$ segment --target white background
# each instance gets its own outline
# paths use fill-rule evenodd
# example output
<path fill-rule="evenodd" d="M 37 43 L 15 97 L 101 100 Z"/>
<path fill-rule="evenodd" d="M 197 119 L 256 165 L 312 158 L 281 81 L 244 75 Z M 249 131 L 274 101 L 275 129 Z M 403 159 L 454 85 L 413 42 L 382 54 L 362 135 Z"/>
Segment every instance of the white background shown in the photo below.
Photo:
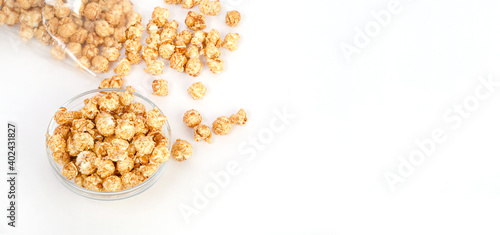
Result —
<path fill-rule="evenodd" d="M 115 202 L 103 202 L 86 199 L 71 192 L 58 182 L 51 172 L 45 151 L 44 134 L 51 115 L 67 100 L 80 93 L 97 87 L 100 82 L 68 66 L 50 59 L 45 52 L 37 52 L 31 46 L 11 40 L 3 30 L 0 40 L 1 91 L 0 96 L 0 142 L 3 147 L 0 173 L 6 170 L 6 122 L 13 121 L 19 124 L 19 157 L 18 228 L 7 228 L 5 216 L 0 216 L 0 232 L 7 234 L 144 234 L 340 234 L 498 234 L 500 214 L 500 120 L 500 89 L 476 108 L 457 130 L 442 118 L 445 113 L 471 95 L 480 84 L 477 77 L 491 75 L 500 82 L 500 14 L 500 2 L 487 0 L 463 1 L 400 0 L 401 11 L 348 63 L 339 47 L 342 42 L 353 44 L 356 27 L 362 29 L 374 19 L 370 12 L 388 9 L 388 0 L 271 1 L 225 0 L 223 12 L 234 8 L 242 13 L 242 24 L 233 30 L 224 25 L 223 16 L 209 18 L 209 27 L 218 27 L 222 34 L 237 32 L 241 35 L 240 48 L 234 52 L 222 51 L 227 69 L 217 77 L 206 70 L 196 79 L 168 68 L 162 77 L 169 81 L 169 95 L 163 98 L 150 95 L 152 77 L 143 72 L 144 63 L 134 67 L 126 82 L 157 103 L 168 116 L 174 138 L 188 139 L 194 145 L 194 156 L 186 162 L 169 161 L 166 172 L 150 190 L 133 198 Z M 229 136 L 215 136 L 213 144 L 194 143 L 190 129 L 182 123 L 182 113 L 191 108 L 199 109 L 208 125 L 218 116 L 231 114 L 244 107 L 250 119 L 245 127 L 234 127 Z M 416 148 L 415 141 L 430 137 L 436 128 L 445 129 L 448 139 L 393 191 L 383 176 L 387 171 L 396 172 L 401 158 L 407 158 Z M 201 190 L 211 181 L 210 174 L 223 170 L 229 161 L 239 162 L 241 173 L 231 177 L 231 183 L 186 223 L 178 209 L 181 204 L 192 205 L 196 190 Z M 276 116 L 272 111 L 285 109 L 297 116 L 251 161 L 237 147 L 249 138 L 258 136 Z M 193 101 L 184 90 L 195 81 L 202 81 L 209 90 L 204 100 Z M 146 23 L 154 5 L 168 6 L 159 0 L 137 3 Z M 172 17 L 182 22 L 187 10 L 170 6 Z M 7 202 L 5 194 L 0 201 L 5 207 Z M 0 192 L 7 192 L 5 181 Z"/>

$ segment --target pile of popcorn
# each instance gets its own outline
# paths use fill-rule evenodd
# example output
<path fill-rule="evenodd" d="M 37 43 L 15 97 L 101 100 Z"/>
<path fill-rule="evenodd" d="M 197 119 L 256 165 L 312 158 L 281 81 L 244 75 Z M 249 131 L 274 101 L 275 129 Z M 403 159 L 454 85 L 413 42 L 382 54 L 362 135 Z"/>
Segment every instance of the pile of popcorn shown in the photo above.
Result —
<path fill-rule="evenodd" d="M 61 107 L 54 115 L 54 120 L 58 125 L 52 135 L 47 136 L 47 145 L 51 150 L 54 161 L 63 166 L 62 175 L 80 186 L 90 190 L 111 192 L 131 188 L 140 184 L 153 175 L 161 164 L 170 159 L 169 140 L 161 130 L 168 119 L 155 107 L 147 112 L 145 104 L 134 102 L 133 88 L 128 86 L 126 91 L 106 91 L 85 100 L 83 109 L 71 111 Z M 175 142 L 172 154 L 177 160 L 185 160 L 192 154 L 192 147 L 188 144 Z M 107 82 L 110 84 L 118 84 L 123 81 L 117 78 Z"/>

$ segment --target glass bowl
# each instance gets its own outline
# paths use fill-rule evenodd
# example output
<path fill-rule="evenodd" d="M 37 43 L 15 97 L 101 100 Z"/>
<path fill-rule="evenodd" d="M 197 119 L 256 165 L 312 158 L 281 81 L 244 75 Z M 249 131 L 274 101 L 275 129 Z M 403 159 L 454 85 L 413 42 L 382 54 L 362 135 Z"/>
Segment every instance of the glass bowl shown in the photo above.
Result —
<path fill-rule="evenodd" d="M 62 174 L 62 169 L 63 167 L 55 162 L 52 156 L 52 152 L 46 143 L 47 156 L 53 172 L 57 179 L 67 188 L 78 195 L 88 198 L 97 200 L 108 201 L 124 199 L 132 197 L 145 191 L 154 185 L 165 171 L 165 166 L 168 161 L 161 164 L 153 175 L 140 184 L 134 187 L 120 191 L 112 192 L 103 192 L 93 191 L 79 186 L 72 181 L 65 178 Z M 123 92 L 127 90 L 119 89 L 94 89 L 80 94 L 66 102 L 62 107 L 64 107 L 69 111 L 73 111 L 78 110 L 84 107 L 84 100 L 102 92 L 111 91 L 119 91 Z M 139 102 L 145 105 L 147 111 L 157 107 L 153 102 L 140 94 L 134 93 L 134 97 L 133 102 Z M 167 119 L 163 127 L 162 131 L 168 139 L 169 146 L 168 147 L 171 151 L 171 130 Z M 58 125 L 52 117 L 49 123 L 46 135 L 52 135 L 55 129 Z"/>

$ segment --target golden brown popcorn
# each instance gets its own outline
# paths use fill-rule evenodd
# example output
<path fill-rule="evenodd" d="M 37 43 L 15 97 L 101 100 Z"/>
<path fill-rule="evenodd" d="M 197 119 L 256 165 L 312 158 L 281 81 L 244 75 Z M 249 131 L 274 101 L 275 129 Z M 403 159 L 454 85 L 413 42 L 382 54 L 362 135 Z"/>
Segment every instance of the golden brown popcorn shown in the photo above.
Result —
<path fill-rule="evenodd" d="M 92 45 L 97 47 L 103 43 L 104 41 L 104 39 L 99 36 L 94 32 L 90 32 L 92 33 L 88 33 L 87 36 L 86 41 L 87 45 Z"/>
<path fill-rule="evenodd" d="M 170 157 L 170 152 L 167 145 L 163 144 L 159 145 L 153 150 L 153 151 L 149 160 L 150 160 L 151 163 L 160 164 L 167 161 Z"/>
<path fill-rule="evenodd" d="M 81 152 L 86 150 L 93 149 L 94 145 L 94 140 L 90 134 L 85 132 L 83 133 L 77 133 L 73 135 L 72 140 L 72 144 L 73 144 L 75 149 L 77 152 Z"/>
<path fill-rule="evenodd" d="M 128 15 L 126 28 L 130 28 L 131 26 L 140 25 L 142 21 L 142 17 L 139 13 L 135 12 L 132 12 L 134 13 Z"/>
<path fill-rule="evenodd" d="M 178 139 L 177 139 L 175 143 L 173 144 L 172 149 L 172 156 L 178 161 L 184 161 L 188 159 L 192 156 L 192 150 L 193 152 L 192 145 L 188 142 L 184 140 Z"/>
<path fill-rule="evenodd" d="M 56 123 L 61 125 L 64 124 L 71 124 L 74 119 L 76 119 L 80 118 L 81 114 L 79 112 L 73 111 L 67 111 L 67 109 L 63 107 L 62 107 L 55 113 L 54 117 L 54 121 L 55 119 Z"/>
<path fill-rule="evenodd" d="M 159 48 L 159 53 L 160 57 L 161 57 L 166 60 L 170 60 L 170 59 L 175 51 L 175 46 L 172 44 L 161 44 Z"/>
<path fill-rule="evenodd" d="M 148 126 L 150 130 L 161 130 L 167 119 L 156 106 L 152 110 L 148 111 L 146 116 L 147 126 Z"/>
<path fill-rule="evenodd" d="M 165 27 L 160 34 L 160 44 L 169 44 L 173 43 L 176 37 L 177 33 L 177 29 L 172 27 Z"/>
<path fill-rule="evenodd" d="M 156 50 L 158 50 L 158 46 L 159 47 L 161 42 L 160 37 L 161 39 L 160 32 L 158 31 L 154 31 L 156 32 L 152 32 L 146 39 L 146 44 L 147 42 L 148 46 Z"/>
<path fill-rule="evenodd" d="M 136 102 L 137 103 L 132 103 L 129 107 L 129 111 L 134 113 L 138 116 L 144 116 L 146 113 L 146 108 L 144 104 Z"/>
<path fill-rule="evenodd" d="M 150 20 L 147 25 L 146 28 L 147 32 L 150 34 L 155 34 L 159 32 L 160 32 L 161 28 L 161 26 L 160 26 L 153 21 L 155 20 Z"/>
<path fill-rule="evenodd" d="M 194 30 L 192 31 L 201 30 L 205 28 L 206 28 L 206 23 L 204 15 L 190 10 L 186 18 L 185 23 L 189 29 Z"/>
<path fill-rule="evenodd" d="M 183 0 L 163 0 L 166 2 L 164 3 L 171 4 L 178 4 L 182 3 Z"/>
<path fill-rule="evenodd" d="M 236 50 L 238 47 L 237 43 L 240 38 L 239 34 L 235 33 L 231 33 L 227 34 L 224 40 L 224 42 L 222 46 L 232 51 Z"/>
<path fill-rule="evenodd" d="M 181 53 L 177 53 L 177 52 L 173 54 L 170 59 L 170 67 L 177 70 L 178 72 L 182 72 L 184 71 L 184 67 L 187 62 L 187 59 L 185 55 Z"/>
<path fill-rule="evenodd" d="M 92 65 L 91 70 L 97 73 L 109 72 L 109 61 L 105 58 L 101 56 L 96 56 L 92 58 Z"/>
<path fill-rule="evenodd" d="M 182 3 L 182 8 L 189 9 L 193 8 L 195 5 L 199 5 L 201 2 L 201 0 L 184 0 Z"/>
<path fill-rule="evenodd" d="M 90 60 L 86 57 L 85 56 L 81 56 L 75 63 L 75 64 L 77 67 L 78 68 L 85 70 L 90 68 L 91 64 Z"/>
<path fill-rule="evenodd" d="M 71 128 L 71 133 L 74 134 L 78 133 L 79 132 L 87 132 L 91 131 L 95 127 L 94 123 L 90 120 L 83 118 L 79 119 L 77 119 L 73 120 Z"/>
<path fill-rule="evenodd" d="M 152 84 L 153 94 L 156 95 L 160 96 L 164 96 L 168 95 L 168 83 L 166 80 L 162 79 L 156 79 L 158 80 L 154 80 Z"/>
<path fill-rule="evenodd" d="M 195 46 L 189 46 L 186 51 L 185 54 L 187 58 L 198 58 L 199 56 L 199 48 Z"/>
<path fill-rule="evenodd" d="M 220 39 L 220 33 L 215 29 L 211 29 L 207 35 L 205 41 L 206 44 L 211 43 L 214 45 L 218 44 L 217 43 Z"/>
<path fill-rule="evenodd" d="M 125 159 L 128 155 L 129 142 L 125 140 L 121 139 L 114 139 L 110 141 L 111 145 L 107 150 L 107 159 L 108 159 L 115 162 L 121 160 Z"/>
<path fill-rule="evenodd" d="M 202 120 L 202 118 L 201 114 L 197 111 L 193 109 L 191 110 L 186 111 L 183 117 L 183 122 L 189 127 L 194 127 L 200 124 Z"/>
<path fill-rule="evenodd" d="M 118 63 L 116 67 L 114 68 L 114 72 L 118 74 L 119 75 L 124 76 L 128 75 L 131 69 L 131 65 L 130 61 L 126 58 L 122 58 Z"/>
<path fill-rule="evenodd" d="M 155 61 L 158 57 L 158 52 L 157 47 L 156 47 L 153 45 L 147 45 L 143 50 L 142 55 L 141 55 L 143 59 L 146 63 L 147 65 L 150 63 L 154 63 L 154 59 Z"/>
<path fill-rule="evenodd" d="M 123 175 L 126 173 L 130 172 L 134 167 L 134 162 L 131 158 L 127 156 L 122 160 L 117 161 L 116 169 L 120 172 L 121 175 Z"/>
<path fill-rule="evenodd" d="M 141 41 L 131 40 L 130 39 L 125 41 L 125 50 L 128 52 L 139 53 L 140 49 L 141 51 L 142 46 L 140 42 Z"/>
<path fill-rule="evenodd" d="M 76 166 L 73 162 L 69 162 L 65 164 L 62 171 L 62 175 L 68 179 L 68 180 L 72 180 L 74 178 L 78 175 L 78 170 Z"/>
<path fill-rule="evenodd" d="M 220 57 L 221 53 L 221 51 L 212 43 L 207 43 L 205 48 L 203 49 L 203 53 L 208 62 L 209 59 L 215 59 Z"/>
<path fill-rule="evenodd" d="M 202 0 L 200 4 L 199 9 L 203 14 L 215 16 L 216 15 L 220 12 L 221 8 L 221 4 L 219 0 L 212 1 L 206 0 Z"/>
<path fill-rule="evenodd" d="M 96 46 L 87 44 L 87 45 L 84 46 L 82 50 L 82 55 L 90 60 L 92 59 L 99 54 L 99 50 Z"/>
<path fill-rule="evenodd" d="M 146 123 L 145 118 L 141 117 L 137 117 L 134 121 L 134 125 L 136 129 L 136 133 L 145 134 L 149 131 L 146 126 Z"/>
<path fill-rule="evenodd" d="M 120 118 L 124 120 L 133 121 L 135 121 L 137 117 L 133 112 L 124 112 L 124 113 L 120 115 Z"/>
<path fill-rule="evenodd" d="M 241 19 L 241 16 L 239 12 L 235 10 L 227 12 L 226 17 L 226 24 L 231 27 L 236 27 L 239 23 Z"/>
<path fill-rule="evenodd" d="M 66 141 L 63 137 L 62 135 L 56 134 L 51 136 L 50 136 L 47 141 L 47 144 L 49 148 L 52 152 L 64 152 L 66 148 Z"/>
<path fill-rule="evenodd" d="M 70 20 L 69 22 L 65 23 L 60 22 L 60 24 L 58 28 L 58 35 L 59 35 L 66 38 L 71 37 L 75 32 L 76 34 L 77 27 L 75 23 Z M 70 18 L 65 18 L 68 19 Z"/>
<path fill-rule="evenodd" d="M 67 49 L 69 52 L 70 53 L 76 56 L 80 56 L 81 55 L 82 47 L 80 43 L 76 43 L 72 42 L 68 44 L 67 45 Z"/>
<path fill-rule="evenodd" d="M 163 73 L 164 67 L 164 62 L 159 60 L 154 60 L 147 64 L 147 67 L 143 70 L 147 73 L 149 73 L 153 75 L 159 75 Z"/>
<path fill-rule="evenodd" d="M 177 41 L 174 43 L 175 47 L 175 52 L 178 53 L 184 54 L 186 51 L 186 44 L 182 41 Z"/>
<path fill-rule="evenodd" d="M 84 179 L 83 183 L 83 187 L 90 190 L 97 191 L 101 191 L 103 190 L 102 179 L 98 176 L 99 175 L 93 174 Z"/>
<path fill-rule="evenodd" d="M 125 92 L 119 92 L 118 94 L 120 102 L 120 104 L 124 106 L 130 106 L 134 98 L 133 92 L 135 92 L 135 88 L 134 90 L 131 86 L 127 86 L 127 91 Z"/>
<path fill-rule="evenodd" d="M 218 117 L 213 123 L 212 129 L 215 134 L 220 135 L 227 135 L 231 129 L 232 126 L 230 125 L 232 124 L 229 118 L 222 116 L 220 117 Z"/>
<path fill-rule="evenodd" d="M 111 160 L 107 159 L 101 159 L 103 160 L 96 161 L 97 172 L 96 172 L 100 177 L 105 178 L 111 176 L 115 171 L 115 166 L 113 162 Z"/>
<path fill-rule="evenodd" d="M 42 25 L 35 30 L 34 35 L 39 41 L 40 42 L 44 45 L 49 45 L 51 42 L 52 38 L 48 32 L 47 33 L 46 27 Z M 0 16 L 1 18 L 1 14 L 0 12 Z M 86 39 L 86 36 L 85 37 Z"/>
<path fill-rule="evenodd" d="M 84 177 L 81 175 L 77 175 L 74 180 L 76 185 L 77 185 L 81 187 L 83 187 Z"/>
<path fill-rule="evenodd" d="M 194 140 L 198 142 L 202 140 L 206 141 L 207 143 L 211 143 L 212 141 L 212 133 L 210 129 L 207 125 L 201 124 L 200 124 L 194 127 Z"/>
<path fill-rule="evenodd" d="M 78 28 L 75 33 L 70 37 L 70 41 L 72 42 L 81 44 L 85 43 L 88 36 L 88 31 L 82 28 Z"/>
<path fill-rule="evenodd" d="M 153 151 L 155 147 L 155 143 L 152 139 L 151 137 L 144 137 L 146 136 L 138 138 L 134 141 L 134 145 L 137 152 L 138 153 L 144 155 L 151 154 Z"/>
<path fill-rule="evenodd" d="M 240 109 L 236 114 L 231 115 L 230 119 L 231 123 L 241 125 L 245 125 L 247 121 L 247 117 L 246 113 L 244 109 Z"/>
<path fill-rule="evenodd" d="M 121 190 L 122 186 L 121 178 L 115 175 L 112 175 L 105 178 L 102 184 L 103 186 L 104 191 L 109 192 L 113 192 Z"/>
<path fill-rule="evenodd" d="M 122 183 L 125 189 L 131 188 L 136 186 L 143 182 L 146 179 L 139 171 L 135 172 L 135 170 L 127 173 L 126 173 L 121 177 Z"/>
<path fill-rule="evenodd" d="M 58 4 L 54 6 L 54 12 L 55 16 L 59 18 L 63 18 L 67 17 L 71 14 L 71 10 L 67 4 L 60 2 L 58 2 Z"/>
<path fill-rule="evenodd" d="M 156 7 L 155 7 L 153 12 L 152 14 L 152 18 L 153 22 L 157 24 L 158 26 L 163 27 L 168 20 L 167 18 L 169 17 L 169 12 L 166 8 Z"/>
<path fill-rule="evenodd" d="M 115 130 L 116 123 L 114 118 L 111 114 L 104 112 L 98 113 L 95 119 L 95 122 L 97 130 L 103 135 L 106 136 L 111 136 L 114 134 Z"/>
<path fill-rule="evenodd" d="M 104 47 L 102 51 L 102 56 L 104 56 L 108 61 L 113 62 L 117 61 L 119 59 L 120 55 L 120 53 L 118 49 L 114 47 Z"/>
<path fill-rule="evenodd" d="M 196 77 L 201 73 L 203 66 L 200 60 L 196 57 L 197 58 L 190 58 L 186 64 L 185 68 L 185 72 L 189 74 L 191 76 Z"/>
<path fill-rule="evenodd" d="M 95 163 L 97 158 L 96 154 L 90 151 L 84 151 L 80 153 L 79 153 L 76 159 L 75 163 L 78 168 L 80 173 L 83 175 L 89 175 L 93 173 L 97 170 L 96 164 Z"/>
<path fill-rule="evenodd" d="M 121 43 L 125 42 L 127 40 L 126 33 L 126 29 L 125 27 L 115 28 L 113 35 L 114 40 L 116 40 L 116 42 Z"/>
<path fill-rule="evenodd" d="M 106 92 L 106 94 L 100 97 L 98 101 L 98 104 L 99 108 L 101 111 L 110 112 L 114 111 L 118 109 L 120 105 L 119 97 L 117 93 L 115 92 Z"/>
<path fill-rule="evenodd" d="M 209 59 L 207 60 L 207 64 L 210 70 L 215 74 L 219 74 L 223 71 L 224 67 L 224 61 L 222 59 L 218 58 L 214 59 Z"/>
<path fill-rule="evenodd" d="M 60 135 L 65 141 L 68 137 L 71 129 L 71 126 L 69 125 L 58 125 L 55 129 L 53 135 Z"/>
<path fill-rule="evenodd" d="M 91 2 L 86 5 L 85 6 L 85 10 L 84 8 L 83 14 L 88 20 L 93 21 L 97 19 L 101 12 L 101 9 L 99 4 L 94 2 Z"/>
<path fill-rule="evenodd" d="M 58 60 L 62 60 L 66 58 L 66 53 L 63 47 L 57 45 L 52 47 L 50 52 L 53 58 L 57 59 Z"/>
<path fill-rule="evenodd" d="M 200 82 L 199 82 L 192 84 L 188 89 L 188 93 L 192 96 L 193 100 L 195 100 L 203 98 L 207 90 L 205 86 Z"/>
<path fill-rule="evenodd" d="M 108 22 L 104 20 L 100 20 L 96 22 L 95 29 L 96 34 L 103 38 L 106 37 L 113 35 L 114 31 L 114 27 L 110 26 Z"/>
<path fill-rule="evenodd" d="M 21 24 L 19 28 L 20 28 L 19 33 L 20 38 L 24 41 L 29 41 L 32 37 L 33 39 L 34 35 L 35 31 L 33 27 L 30 26 L 25 24 Z"/>
<path fill-rule="evenodd" d="M 116 137 L 130 141 L 134 136 L 135 134 L 135 126 L 133 121 L 128 120 L 124 120 L 118 119 L 117 122 L 117 126 L 115 130 L 115 133 Z"/>
<path fill-rule="evenodd" d="M 119 76 L 113 76 L 112 78 L 104 79 L 102 80 L 98 89 L 109 88 L 121 89 L 123 85 L 124 81 L 123 77 L 118 75 Z"/>
<path fill-rule="evenodd" d="M 126 57 L 128 61 L 129 59 L 130 64 L 135 65 L 135 64 L 139 64 L 141 60 L 141 57 L 139 53 L 137 52 L 131 52 L 127 51 L 126 53 Z"/>
<path fill-rule="evenodd" d="M 141 172 L 143 176 L 147 178 L 152 176 L 156 171 L 158 167 L 158 164 L 151 163 L 151 164 L 144 165 L 144 164 L 139 167 L 139 172 Z"/>
<path fill-rule="evenodd" d="M 191 31 L 187 30 L 183 30 L 183 31 L 177 34 L 176 39 L 176 40 L 184 42 L 185 45 L 189 44 L 193 36 L 193 33 Z"/>
<path fill-rule="evenodd" d="M 93 97 L 91 98 L 85 99 L 84 104 L 85 104 L 83 108 L 80 111 L 82 117 L 89 119 L 94 119 L 96 115 L 97 115 L 99 111 L 97 107 L 97 99 Z"/>
<path fill-rule="evenodd" d="M 162 131 L 158 130 L 151 130 L 147 135 L 147 137 L 152 137 L 156 145 L 160 145 L 165 144 L 163 145 L 168 145 L 169 143 L 168 139 Z"/>
<path fill-rule="evenodd" d="M 192 44 L 198 47 L 199 48 L 203 48 L 207 33 L 203 31 L 199 30 L 195 32 L 194 32 L 193 36 L 191 40 L 191 44 Z"/>
<path fill-rule="evenodd" d="M 129 27 L 126 33 L 127 39 L 131 40 L 135 40 L 140 41 L 140 40 L 145 29 L 142 25 L 138 24 Z"/>

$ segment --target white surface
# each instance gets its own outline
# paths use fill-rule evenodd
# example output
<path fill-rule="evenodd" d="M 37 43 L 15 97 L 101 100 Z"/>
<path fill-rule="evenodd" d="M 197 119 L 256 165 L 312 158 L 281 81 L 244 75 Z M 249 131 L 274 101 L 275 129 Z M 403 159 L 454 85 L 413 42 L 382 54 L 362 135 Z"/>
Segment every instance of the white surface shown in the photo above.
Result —
<path fill-rule="evenodd" d="M 498 28 L 500 3 L 492 1 L 459 1 L 401 0 L 402 10 L 349 64 L 339 48 L 340 42 L 352 43 L 355 27 L 363 28 L 374 19 L 369 12 L 387 9 L 387 1 L 346 0 L 328 1 L 266 1 L 226 0 L 242 12 L 243 21 L 236 31 L 242 35 L 240 49 L 233 53 L 224 52 L 227 68 L 221 76 L 213 76 L 206 71 L 196 80 L 168 69 L 164 76 L 169 81 L 170 95 L 163 98 L 150 95 L 150 79 L 142 70 L 144 64 L 135 67 L 126 81 L 155 101 L 168 115 L 174 138 L 187 139 L 194 143 L 194 157 L 181 164 L 170 159 L 167 171 L 154 187 L 137 197 L 117 202 L 102 202 L 85 199 L 64 188 L 51 173 L 44 150 L 44 132 L 50 117 L 62 103 L 75 95 L 98 86 L 97 82 L 70 68 L 49 60 L 25 47 L 13 48 L 9 39 L 0 36 L 0 60 L 2 75 L 0 145 L 5 146 L 5 127 L 7 120 L 19 123 L 19 213 L 18 229 L 7 229 L 4 215 L 0 217 L 0 231 L 6 234 L 98 234 L 111 231 L 115 234 L 213 234 L 499 234 L 497 222 L 500 217 L 500 151 L 498 143 L 500 139 L 500 97 L 497 93 L 479 104 L 479 108 L 456 130 L 442 118 L 446 111 L 472 94 L 479 83 L 476 77 L 491 74 L 500 82 L 500 32 Z M 248 111 L 249 121 L 246 127 L 235 127 L 227 137 L 215 136 L 213 145 L 193 142 L 190 129 L 182 124 L 182 113 L 191 108 L 199 109 L 208 124 L 220 115 L 228 115 L 242 107 Z M 399 164 L 398 155 L 407 158 L 416 147 L 414 141 L 429 137 L 436 128 L 446 130 L 448 139 L 392 193 L 383 172 L 395 170 Z M 211 181 L 210 173 L 222 170 L 231 159 L 240 163 L 241 174 L 231 177 L 231 183 L 187 224 L 179 211 L 179 204 L 190 205 L 197 191 Z M 298 116 L 251 161 L 237 150 L 239 144 L 262 131 L 275 116 L 273 110 L 285 107 Z M 202 101 L 192 101 L 185 91 L 193 81 L 203 81 L 210 91 Z M 141 9 L 150 9 L 161 0 L 141 4 Z M 0 174 L 6 167 L 5 160 L 0 160 Z M 221 30 L 223 35 L 228 32 L 227 26 Z M 3 182 L 0 191 L 7 191 Z M 174 12 L 185 13 L 177 7 Z"/>

